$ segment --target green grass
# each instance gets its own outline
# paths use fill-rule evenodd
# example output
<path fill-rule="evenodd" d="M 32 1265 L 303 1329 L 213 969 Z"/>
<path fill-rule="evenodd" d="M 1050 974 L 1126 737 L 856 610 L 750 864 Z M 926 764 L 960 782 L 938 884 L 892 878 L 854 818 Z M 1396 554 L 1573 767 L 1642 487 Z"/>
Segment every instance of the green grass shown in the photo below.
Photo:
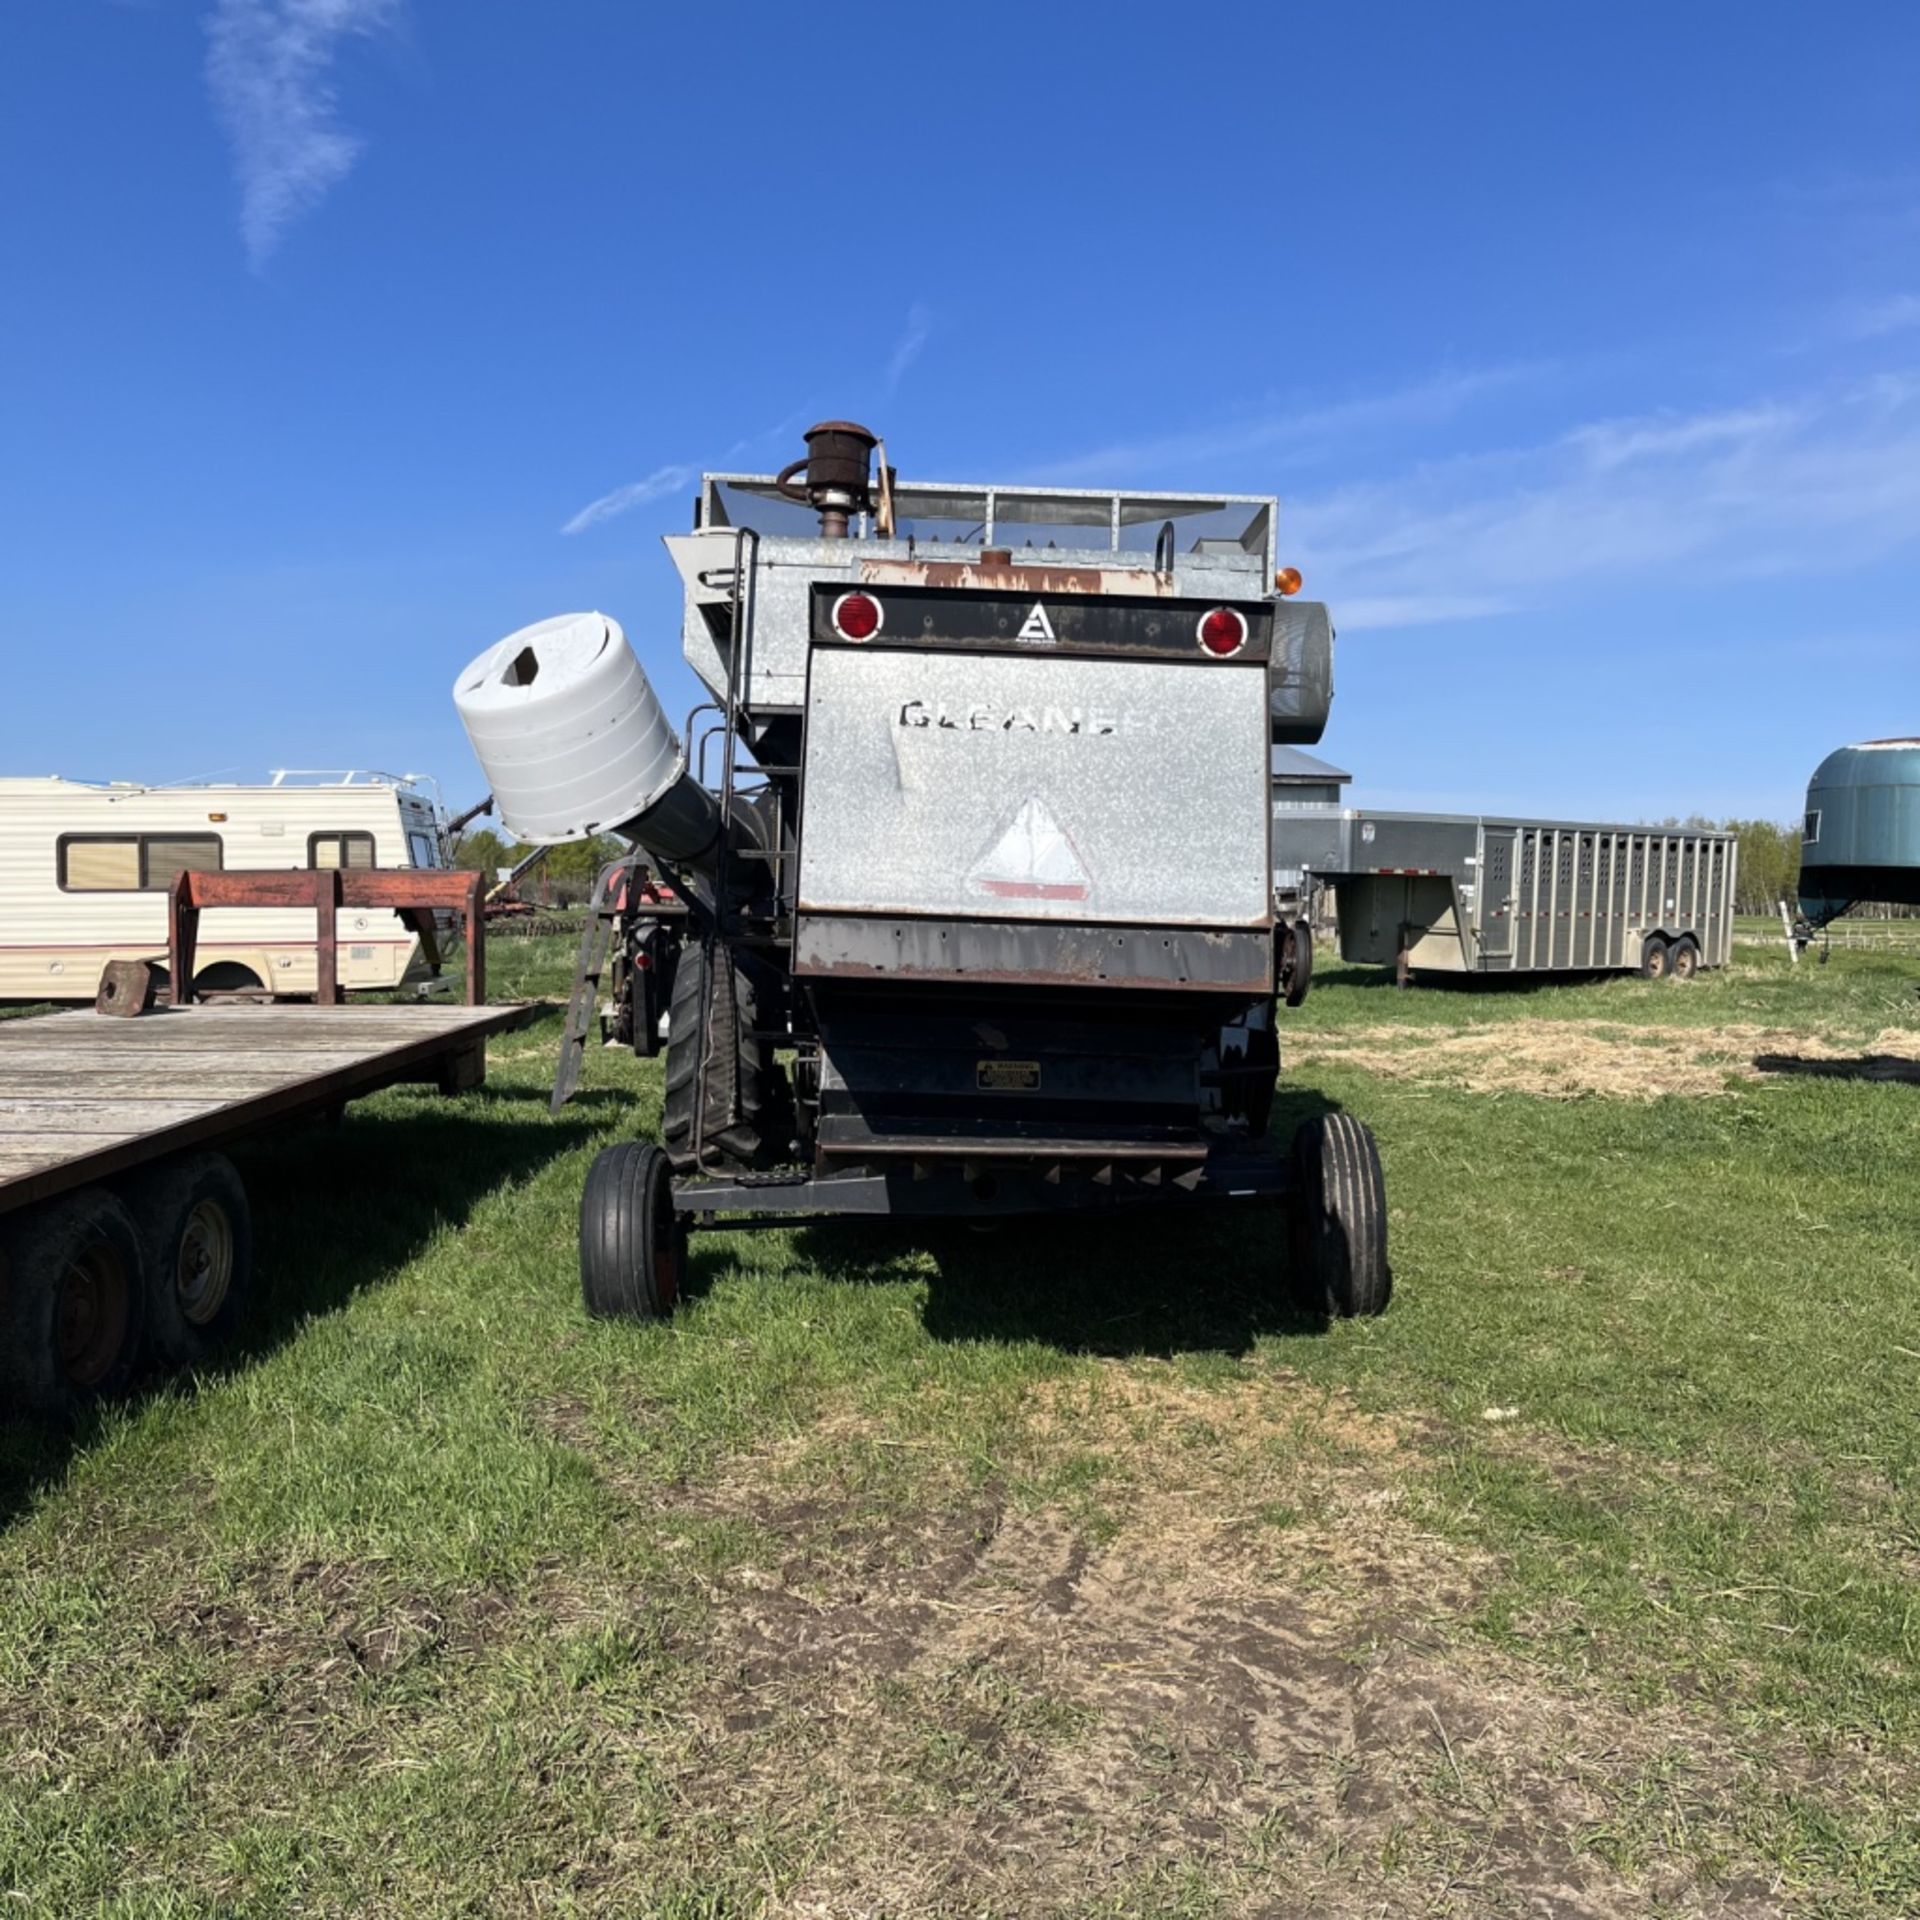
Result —
<path fill-rule="evenodd" d="M 266 1290 L 254 1340 L 218 1375 L 164 1387 L 71 1436 L 0 1434 L 0 1891 L 23 1914 L 507 1914 L 1525 1912 L 1529 1888 L 1581 1887 L 1595 1912 L 1782 1911 L 1895 1916 L 1920 1908 L 1920 1368 L 1920 1087 L 1737 1069 L 1700 1097 L 1547 1099 L 1343 1060 L 1340 1043 L 1391 1026 L 1406 1048 L 1470 1028 L 1659 1033 L 1698 1051 L 1728 1028 L 1816 1036 L 1844 1051 L 1916 1022 L 1920 967 L 1895 955 L 1838 954 L 1822 969 L 1743 947 L 1737 969 L 1677 988 L 1632 982 L 1402 993 L 1334 967 L 1283 1030 L 1309 1063 L 1284 1081 L 1283 1115 L 1333 1101 L 1376 1127 L 1388 1170 L 1397 1294 L 1380 1321 L 1329 1327 L 1300 1304 L 1268 1221 L 1020 1226 L 989 1238 L 856 1227 L 696 1240 L 693 1297 L 671 1327 L 595 1326 L 578 1308 L 573 1209 L 592 1152 L 657 1123 L 658 1069 L 597 1052 L 583 1099 L 557 1120 L 544 1110 L 557 1018 L 496 1045 L 488 1089 L 453 1102 L 401 1091 L 359 1105 L 338 1130 L 267 1138 L 245 1152 Z M 567 942 L 495 946 L 497 993 L 563 992 Z"/>

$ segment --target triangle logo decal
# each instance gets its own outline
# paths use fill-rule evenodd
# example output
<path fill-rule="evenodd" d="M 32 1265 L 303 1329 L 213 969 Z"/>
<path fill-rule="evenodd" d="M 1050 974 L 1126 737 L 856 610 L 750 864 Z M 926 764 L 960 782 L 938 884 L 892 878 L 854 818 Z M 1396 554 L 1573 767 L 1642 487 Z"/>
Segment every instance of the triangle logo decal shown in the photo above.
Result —
<path fill-rule="evenodd" d="M 1056 636 L 1043 604 L 1037 601 L 1015 637 L 1019 643 L 1052 645 L 1056 643 Z"/>
<path fill-rule="evenodd" d="M 1085 901 L 1091 897 L 1092 882 L 1070 838 L 1036 795 L 1024 801 L 1009 824 L 967 874 L 972 890 L 999 899 Z"/>

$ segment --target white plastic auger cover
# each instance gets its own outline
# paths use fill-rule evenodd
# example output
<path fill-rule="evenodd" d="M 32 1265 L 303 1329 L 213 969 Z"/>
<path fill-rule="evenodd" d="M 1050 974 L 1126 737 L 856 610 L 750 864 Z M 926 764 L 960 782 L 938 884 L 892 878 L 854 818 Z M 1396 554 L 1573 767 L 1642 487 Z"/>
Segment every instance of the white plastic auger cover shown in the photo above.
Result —
<path fill-rule="evenodd" d="M 455 706 L 491 787 L 502 823 L 522 839 L 547 843 L 573 841 L 617 827 L 649 807 L 681 772 L 680 744 L 618 622 L 599 612 L 561 615 L 515 631 L 482 654 L 455 680 Z"/>

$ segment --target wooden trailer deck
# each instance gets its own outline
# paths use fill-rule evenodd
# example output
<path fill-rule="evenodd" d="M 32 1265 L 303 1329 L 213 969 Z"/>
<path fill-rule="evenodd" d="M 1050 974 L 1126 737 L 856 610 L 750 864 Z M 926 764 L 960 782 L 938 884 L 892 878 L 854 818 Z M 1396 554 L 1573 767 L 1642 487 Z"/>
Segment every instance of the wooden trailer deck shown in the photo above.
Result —
<path fill-rule="evenodd" d="M 518 1006 L 311 1006 L 226 1003 L 157 1010 L 130 1019 L 88 1010 L 0 1021 L 0 1214 L 185 1148 L 225 1142 L 269 1122 L 328 1109 L 395 1083 L 425 1080 L 454 1090 L 483 1080 L 486 1037 L 522 1025 L 537 1009 Z"/>

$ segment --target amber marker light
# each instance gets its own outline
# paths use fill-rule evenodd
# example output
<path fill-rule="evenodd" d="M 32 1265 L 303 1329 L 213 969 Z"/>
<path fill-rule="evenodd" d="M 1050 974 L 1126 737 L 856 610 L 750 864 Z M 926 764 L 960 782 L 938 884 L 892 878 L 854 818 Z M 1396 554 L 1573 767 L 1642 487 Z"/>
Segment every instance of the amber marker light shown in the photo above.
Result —
<path fill-rule="evenodd" d="M 1299 592 L 1303 584 L 1303 577 L 1299 570 L 1291 566 L 1280 568 L 1275 577 L 1275 585 L 1281 596 L 1291 596 Z"/>

